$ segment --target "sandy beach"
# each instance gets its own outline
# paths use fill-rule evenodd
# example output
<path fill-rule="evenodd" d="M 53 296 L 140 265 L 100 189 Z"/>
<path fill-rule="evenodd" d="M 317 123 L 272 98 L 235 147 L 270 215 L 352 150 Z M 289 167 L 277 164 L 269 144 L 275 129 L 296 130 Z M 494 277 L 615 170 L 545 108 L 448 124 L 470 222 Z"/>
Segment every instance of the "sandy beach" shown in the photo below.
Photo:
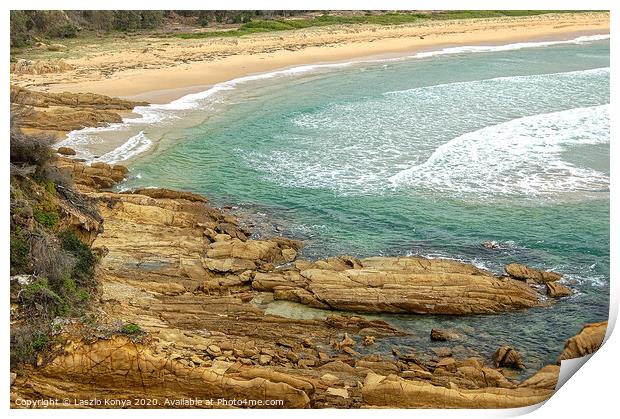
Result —
<path fill-rule="evenodd" d="M 609 12 L 593 12 L 589 13 L 552 14 L 523 17 L 510 17 L 445 21 L 433 21 L 395 26 L 363 25 L 342 25 L 249 35 L 237 38 L 218 38 L 196 39 L 142 37 L 122 37 L 91 43 L 83 41 L 73 44 L 67 40 L 67 49 L 61 52 L 40 54 L 35 49 L 19 57 L 34 60 L 60 60 L 72 67 L 68 71 L 40 74 L 11 73 L 11 81 L 27 88 L 51 92 L 89 92 L 157 103 L 166 103 L 190 93 L 205 90 L 209 85 L 247 75 L 306 64 L 337 62 L 366 57 L 406 54 L 458 45 L 492 45 L 519 42 L 570 39 L 580 36 L 609 33 Z"/>

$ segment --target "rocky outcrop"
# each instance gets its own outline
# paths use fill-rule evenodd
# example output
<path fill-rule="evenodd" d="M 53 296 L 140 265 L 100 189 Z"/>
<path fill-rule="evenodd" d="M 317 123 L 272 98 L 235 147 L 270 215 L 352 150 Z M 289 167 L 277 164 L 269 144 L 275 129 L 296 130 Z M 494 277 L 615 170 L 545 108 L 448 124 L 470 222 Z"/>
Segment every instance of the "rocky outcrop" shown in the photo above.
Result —
<path fill-rule="evenodd" d="M 518 369 L 523 369 L 524 367 L 521 355 L 513 348 L 509 346 L 502 346 L 494 353 L 493 358 L 494 363 L 496 368 L 501 367 L 506 367 Z"/>
<path fill-rule="evenodd" d="M 230 362 L 217 362 L 207 366 L 188 364 L 157 354 L 150 345 L 132 341 L 128 336 L 114 336 L 109 339 L 99 339 L 91 343 L 80 341 L 69 341 L 63 348 L 59 349 L 61 353 L 34 374 L 26 390 L 35 394 L 39 391 L 65 399 L 69 394 L 76 398 L 91 399 L 96 397 L 127 399 L 146 396 L 150 399 L 157 399 L 163 408 L 166 400 L 198 398 L 205 399 L 245 399 L 265 404 L 273 400 L 282 400 L 280 407 L 291 408 L 307 407 L 314 388 L 308 381 L 272 371 L 248 367 Z M 56 384 L 51 393 L 49 386 L 43 389 L 43 378 Z"/>
<path fill-rule="evenodd" d="M 505 270 L 510 277 L 524 281 L 532 281 L 536 283 L 546 283 L 561 280 L 562 275 L 554 272 L 548 271 L 536 270 L 526 265 L 514 263 L 505 266 Z"/>
<path fill-rule="evenodd" d="M 405 257 L 399 258 L 376 257 L 359 260 L 334 258 L 330 260 L 314 262 L 297 261 L 293 268 L 256 276 L 253 285 L 255 289 L 274 292 L 274 299 L 293 301 L 319 308 L 368 313 L 405 313 L 461 315 L 491 313 L 535 307 L 542 304 L 537 293 L 530 287 L 513 279 L 496 277 L 471 265 L 450 260 L 436 259 L 426 259 L 422 257 Z"/>
<path fill-rule="evenodd" d="M 54 60 L 31 60 L 21 59 L 10 64 L 10 73 L 15 74 L 22 75 L 26 74 L 30 75 L 34 75 L 56 73 L 61 73 L 73 69 L 73 66 L 60 59 Z"/>
<path fill-rule="evenodd" d="M 63 107 L 87 109 L 108 110 L 132 110 L 135 106 L 146 105 L 149 103 L 130 101 L 126 100 L 93 93 L 52 93 L 29 90 L 16 85 L 11 85 L 10 96 L 11 94 L 11 103 L 38 108 Z"/>
<path fill-rule="evenodd" d="M 594 353 L 603 343 L 607 327 L 607 321 L 597 323 L 587 324 L 583 327 L 579 334 L 569 339 L 566 343 L 563 352 L 558 358 L 558 362 L 563 360 L 582 357 Z"/>
<path fill-rule="evenodd" d="M 130 111 L 136 106 L 148 104 L 144 102 L 134 102 L 102 95 L 87 93 L 52 93 L 32 91 L 15 85 L 11 85 L 11 114 L 20 116 L 15 119 L 15 124 L 21 128 L 33 128 L 39 131 L 69 131 L 89 127 L 95 127 L 113 123 L 123 122 L 119 111 Z"/>
<path fill-rule="evenodd" d="M 553 390 L 533 388 L 511 388 L 491 387 L 475 389 L 461 389 L 455 384 L 448 388 L 421 381 L 404 379 L 393 374 L 385 376 L 369 372 L 363 384 L 362 393 L 364 404 L 370 407 L 433 408 L 440 406 L 444 408 L 509 408 L 526 406 L 542 402 L 551 396 Z"/>
<path fill-rule="evenodd" d="M 125 178 L 128 172 L 127 167 L 120 165 L 111 165 L 101 162 L 94 162 L 90 165 L 86 165 L 78 161 L 62 157 L 58 157 L 57 166 L 70 174 L 76 186 L 81 190 L 85 192 L 92 192 L 97 190 L 110 188 Z"/>
<path fill-rule="evenodd" d="M 421 312 L 450 313 L 493 312 L 541 305 L 536 292 L 521 281 L 495 276 L 471 265 L 448 260 L 418 258 L 366 258 L 338 257 L 315 261 L 297 260 L 301 243 L 279 237 L 253 240 L 251 232 L 225 211 L 209 206 L 206 199 L 198 195 L 162 189 L 143 189 L 127 193 L 89 192 L 106 223 L 91 245 L 103 257 L 96 271 L 101 291 L 97 305 L 98 325 L 93 332 L 85 332 L 86 326 L 62 327 L 55 344 L 38 365 L 17 376 L 11 390 L 11 399 L 26 398 L 130 399 L 146 395 L 159 401 L 198 398 L 283 400 L 283 407 L 351 407 L 374 406 L 409 407 L 515 407 L 541 402 L 552 394 L 557 372 L 549 365 L 522 384 L 476 358 L 459 360 L 452 348 L 434 348 L 439 359 L 424 360 L 412 349 L 386 351 L 382 338 L 406 335 L 384 321 L 340 314 L 318 319 L 290 319 L 266 313 L 255 300 L 283 299 L 321 308 L 351 310 L 369 303 L 377 311 L 411 310 L 412 306 Z M 124 168 L 102 164 L 89 166 L 67 159 L 60 159 L 82 188 L 94 191 L 126 175 Z M 142 332 L 136 336 L 106 331 L 102 325 L 137 324 Z M 435 338 L 454 338 L 449 331 L 432 330 Z"/>
<path fill-rule="evenodd" d="M 567 287 L 557 283 L 549 282 L 545 284 L 548 297 L 557 298 L 566 297 L 572 295 L 571 289 Z"/>

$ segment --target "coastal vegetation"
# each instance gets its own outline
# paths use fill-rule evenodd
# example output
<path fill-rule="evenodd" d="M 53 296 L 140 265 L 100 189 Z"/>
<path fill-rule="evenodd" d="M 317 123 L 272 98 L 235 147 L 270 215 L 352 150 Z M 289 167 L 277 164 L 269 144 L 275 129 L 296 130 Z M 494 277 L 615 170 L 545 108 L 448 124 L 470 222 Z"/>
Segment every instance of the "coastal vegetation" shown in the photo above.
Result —
<path fill-rule="evenodd" d="M 23 363 L 34 363 L 38 354 L 47 347 L 52 338 L 53 321 L 64 318 L 80 317 L 87 311 L 92 296 L 96 291 L 94 268 L 98 260 L 88 245 L 81 240 L 68 222 L 73 209 L 78 208 L 96 212 L 87 199 L 72 189 L 71 181 L 55 165 L 55 158 L 48 138 L 24 135 L 18 128 L 12 128 L 10 138 L 11 175 L 10 242 L 11 299 L 15 305 L 11 315 L 15 325 L 11 328 L 11 366 Z"/>
<path fill-rule="evenodd" d="M 234 37 L 255 33 L 300 29 L 312 27 L 320 27 L 334 25 L 370 24 L 379 25 L 395 25 L 435 20 L 467 19 L 478 18 L 488 18 L 508 16 L 530 16 L 551 13 L 558 13 L 558 11 L 544 10 L 506 10 L 502 11 L 482 10 L 471 10 L 467 11 L 456 11 L 429 13 L 403 12 L 396 12 L 378 13 L 369 11 L 361 15 L 334 15 L 327 12 L 315 17 L 307 18 L 272 19 L 257 19 L 242 24 L 237 30 L 218 30 L 206 32 L 196 32 L 176 34 L 174 36 L 187 39 L 214 37 Z"/>
<path fill-rule="evenodd" d="M 435 20 L 490 18 L 510 16 L 528 16 L 563 12 L 548 10 L 478 10 L 418 12 L 414 11 L 265 11 L 258 10 L 246 11 L 224 11 L 220 10 L 202 11 L 175 11 L 137 10 L 107 11 L 103 10 L 79 11 L 67 10 L 27 11 L 13 10 L 11 14 L 11 48 L 17 48 L 30 46 L 45 40 L 76 38 L 87 38 L 93 34 L 134 33 L 138 32 L 183 38 L 235 37 L 256 33 L 299 29 L 332 25 L 353 24 L 395 25 Z"/>

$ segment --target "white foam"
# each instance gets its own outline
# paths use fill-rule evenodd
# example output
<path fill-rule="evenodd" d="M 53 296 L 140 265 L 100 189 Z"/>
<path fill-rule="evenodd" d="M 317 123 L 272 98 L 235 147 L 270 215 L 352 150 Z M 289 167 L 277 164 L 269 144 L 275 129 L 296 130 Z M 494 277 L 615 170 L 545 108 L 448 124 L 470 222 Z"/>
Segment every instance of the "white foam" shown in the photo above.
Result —
<path fill-rule="evenodd" d="M 103 162 L 111 164 L 117 163 L 121 161 L 127 160 L 134 156 L 147 151 L 152 146 L 152 142 L 145 136 L 142 130 L 138 134 L 128 139 L 125 143 L 113 150 L 93 160 L 94 161 Z"/>
<path fill-rule="evenodd" d="M 388 179 L 394 187 L 412 186 L 455 195 L 466 194 L 493 196 L 504 194 L 537 196 L 574 191 L 597 191 L 608 190 L 610 176 L 592 169 L 577 167 L 563 160 L 561 154 L 570 146 L 609 143 L 609 104 L 591 107 L 578 108 L 520 118 L 461 135 L 438 147 L 425 162 L 401 171 Z"/>
<path fill-rule="evenodd" d="M 150 125 L 162 123 L 169 120 L 179 118 L 179 112 L 193 109 L 202 108 L 207 100 L 212 99 L 222 93 L 233 90 L 239 85 L 254 81 L 270 79 L 275 77 L 296 76 L 302 74 L 328 69 L 342 68 L 358 64 L 388 62 L 430 57 L 450 54 L 484 52 L 505 51 L 526 48 L 541 47 L 562 44 L 580 44 L 595 41 L 609 39 L 610 35 L 594 35 L 580 37 L 569 40 L 517 43 L 494 46 L 467 46 L 446 48 L 435 51 L 421 52 L 411 55 L 393 58 L 366 59 L 335 63 L 305 65 L 279 70 L 240 77 L 232 80 L 216 84 L 204 91 L 186 95 L 167 104 L 156 104 L 134 107 L 133 114 L 139 114 L 140 118 L 124 118 L 122 123 L 113 123 L 104 127 L 92 128 L 87 128 L 70 132 L 65 140 L 57 144 L 74 148 L 78 153 L 76 157 L 92 160 L 94 155 L 87 150 L 88 144 L 101 142 L 97 135 L 102 132 L 118 131 L 137 126 L 146 128 Z M 108 154 L 117 152 L 114 150 Z"/>
<path fill-rule="evenodd" d="M 383 95 L 402 95 L 417 91 L 449 87 L 453 88 L 466 87 L 483 83 L 492 83 L 496 82 L 509 83 L 513 83 L 517 84 L 525 82 L 531 83 L 533 81 L 539 80 L 547 82 L 554 82 L 550 78 L 557 76 L 562 78 L 561 82 L 566 83 L 566 79 L 573 76 L 581 81 L 585 77 L 606 75 L 610 75 L 610 67 L 600 67 L 591 69 L 562 72 L 515 76 L 505 76 L 469 81 L 444 83 L 402 90 L 384 92 Z"/>
<path fill-rule="evenodd" d="M 583 36 L 569 40 L 546 41 L 536 42 L 524 42 L 499 45 L 460 46 L 456 47 L 450 47 L 435 51 L 421 52 L 411 56 L 417 58 L 424 58 L 442 55 L 454 54 L 471 53 L 497 52 L 517 50 L 527 48 L 537 48 L 556 45 L 569 44 L 582 44 L 595 41 L 610 39 L 610 35 L 601 35 Z"/>

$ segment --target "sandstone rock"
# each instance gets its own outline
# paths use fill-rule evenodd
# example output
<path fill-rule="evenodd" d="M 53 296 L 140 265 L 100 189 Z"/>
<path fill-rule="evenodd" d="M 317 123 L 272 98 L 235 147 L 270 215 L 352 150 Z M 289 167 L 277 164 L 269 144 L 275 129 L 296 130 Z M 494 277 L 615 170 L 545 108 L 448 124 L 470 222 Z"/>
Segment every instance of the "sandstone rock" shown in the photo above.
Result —
<path fill-rule="evenodd" d="M 148 391 L 149 397 L 163 400 L 165 398 L 181 398 L 188 393 L 198 397 L 221 397 L 225 398 L 244 397 L 260 400 L 275 399 L 284 399 L 284 407 L 306 407 L 309 403 L 308 393 L 302 388 L 312 387 L 309 383 L 281 374 L 267 371 L 266 378 L 254 369 L 237 370 L 242 366 L 229 362 L 214 362 L 211 368 L 186 366 L 179 362 L 164 358 L 153 352 L 149 346 L 133 342 L 126 336 L 119 336 L 106 340 L 99 340 L 89 343 L 74 341 L 65 346 L 64 353 L 52 359 L 50 363 L 38 371 L 30 374 L 30 385 L 40 389 L 44 379 L 53 380 L 63 386 L 67 383 L 79 383 L 79 394 L 86 396 L 96 391 L 103 391 L 110 397 L 119 397 L 134 388 Z"/>
<path fill-rule="evenodd" d="M 356 345 L 356 341 L 349 337 L 350 336 L 346 333 L 345 333 L 342 341 L 340 342 L 339 343 L 339 347 L 343 348 L 344 347 L 351 347 Z"/>
<path fill-rule="evenodd" d="M 259 362 L 261 365 L 265 365 L 270 363 L 272 359 L 273 358 L 269 355 L 260 355 L 259 358 Z"/>
<path fill-rule="evenodd" d="M 351 356 L 359 356 L 360 354 L 349 346 L 344 346 L 346 347 L 342 347 L 342 351 L 347 354 Z"/>
<path fill-rule="evenodd" d="M 351 374 L 355 372 L 354 368 L 347 364 L 341 361 L 333 361 L 325 364 L 320 367 L 318 367 L 322 370 L 330 371 L 335 372 L 340 372 L 349 373 Z"/>
<path fill-rule="evenodd" d="M 361 369 L 387 374 L 397 373 L 401 370 L 397 364 L 393 362 L 385 361 L 375 361 L 361 360 L 357 360 L 355 363 L 356 368 Z"/>
<path fill-rule="evenodd" d="M 198 202 L 207 203 L 208 199 L 200 195 L 193 193 L 189 192 L 177 191 L 169 189 L 163 188 L 139 188 L 129 192 L 124 193 L 128 193 L 147 196 L 151 198 L 158 199 L 186 200 L 192 202 Z M 118 170 L 123 170 L 127 171 L 127 169 L 120 165 L 121 169 Z"/>
<path fill-rule="evenodd" d="M 60 154 L 69 156 L 76 155 L 76 151 L 73 149 L 69 147 L 59 147 L 57 151 Z"/>
<path fill-rule="evenodd" d="M 221 350 L 219 346 L 215 345 L 209 345 L 207 349 L 208 352 L 213 356 L 220 356 L 221 354 Z"/>
<path fill-rule="evenodd" d="M 412 258 L 370 258 L 362 260 L 356 268 L 348 269 L 338 265 L 339 270 L 323 268 L 304 269 L 300 273 L 307 283 L 288 284 L 294 287 L 302 287 L 312 295 L 315 300 L 328 306 L 333 309 L 360 312 L 459 314 L 477 314 L 498 312 L 540 306 L 541 302 L 534 290 L 516 280 L 497 278 L 488 273 L 470 265 L 437 259 L 431 260 L 416 257 Z M 290 290 L 278 296 L 282 299 L 291 298 L 298 302 L 297 294 Z M 324 266 L 335 265 L 330 262 Z"/>
<path fill-rule="evenodd" d="M 401 375 L 403 377 L 401 378 L 410 379 L 415 379 L 430 380 L 433 376 L 433 374 L 427 371 L 421 370 L 409 370 L 407 371 L 403 371 Z"/>
<path fill-rule="evenodd" d="M 519 280 L 531 280 L 538 283 L 543 283 L 557 281 L 561 279 L 562 275 L 554 272 L 538 270 L 533 269 L 525 265 L 516 263 L 511 263 L 505 267 L 506 272 L 512 277 Z"/>
<path fill-rule="evenodd" d="M 542 389 L 555 390 L 559 376 L 560 372 L 560 367 L 557 365 L 547 365 L 538 371 L 533 375 L 529 378 L 522 382 L 519 386 L 520 387 L 537 388 Z"/>
<path fill-rule="evenodd" d="M 451 349 L 447 347 L 431 347 L 433 348 L 429 348 L 439 357 L 449 357 L 453 355 L 452 349 Z"/>
<path fill-rule="evenodd" d="M 286 248 L 281 250 L 282 253 L 283 261 L 289 263 L 287 262 L 292 262 L 296 257 L 297 256 L 297 252 L 295 249 L 291 248 Z"/>
<path fill-rule="evenodd" d="M 373 336 L 365 336 L 362 342 L 363 346 L 370 346 L 375 344 L 376 338 Z"/>
<path fill-rule="evenodd" d="M 523 369 L 524 367 L 521 356 L 514 348 L 507 346 L 502 346 L 497 350 L 493 356 L 493 361 L 496 368 L 501 367 L 506 367 L 518 369 Z"/>
<path fill-rule="evenodd" d="M 203 258 L 202 261 L 204 268 L 211 271 L 223 273 L 232 272 L 243 272 L 247 270 L 257 269 L 255 263 L 250 260 L 244 259 L 233 258 L 221 259 Z"/>
<path fill-rule="evenodd" d="M 457 371 L 457 367 L 456 362 L 454 358 L 448 357 L 442 359 L 437 363 L 436 368 L 437 369 L 443 368 L 448 371 L 451 372 L 455 372 Z"/>
<path fill-rule="evenodd" d="M 603 343 L 607 327 L 607 320 L 605 322 L 586 324 L 582 329 L 579 334 L 568 339 L 562 353 L 558 359 L 558 363 L 562 360 L 582 357 L 594 353 Z"/>
<path fill-rule="evenodd" d="M 451 333 L 451 332 L 439 329 L 433 329 L 431 330 L 430 339 L 433 341 L 445 341 L 457 339 L 459 337 L 455 333 Z"/>
<path fill-rule="evenodd" d="M 20 59 L 15 62 L 10 64 L 10 72 L 16 74 L 29 74 L 33 75 L 55 73 L 61 73 L 67 71 L 72 70 L 73 66 L 60 59 L 54 60 L 37 60 L 37 61 L 22 59 Z M 13 90 L 16 85 L 11 85 L 11 95 L 13 95 Z"/>
<path fill-rule="evenodd" d="M 557 298 L 566 297 L 572 295 L 571 289 L 567 287 L 557 283 L 551 282 L 545 283 L 548 296 L 553 298 Z"/>
<path fill-rule="evenodd" d="M 326 389 L 326 392 L 331 395 L 341 397 L 346 399 L 350 396 L 349 395 L 347 390 L 343 388 L 342 389 L 334 388 L 331 387 Z"/>
<path fill-rule="evenodd" d="M 321 376 L 321 380 L 330 386 L 339 385 L 337 384 L 342 384 L 342 380 L 336 376 L 332 374 L 327 373 Z"/>
<path fill-rule="evenodd" d="M 427 382 L 406 380 L 395 375 L 384 376 L 368 373 L 362 388 L 362 395 L 365 405 L 381 407 L 426 408 L 440 406 L 444 408 L 505 408 L 526 406 L 539 403 L 549 398 L 553 392 L 546 389 L 518 388 L 514 389 L 500 388 L 491 388 L 471 389 L 446 388 L 442 386 L 436 386 Z"/>

